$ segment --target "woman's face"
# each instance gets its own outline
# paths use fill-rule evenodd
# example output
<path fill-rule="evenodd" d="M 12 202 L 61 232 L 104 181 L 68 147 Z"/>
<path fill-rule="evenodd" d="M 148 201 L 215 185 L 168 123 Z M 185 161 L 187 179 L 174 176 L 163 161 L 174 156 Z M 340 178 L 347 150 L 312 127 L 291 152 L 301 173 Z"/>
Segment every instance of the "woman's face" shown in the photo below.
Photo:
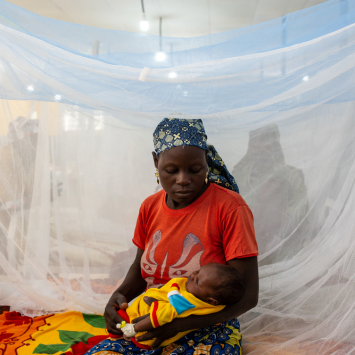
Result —
<path fill-rule="evenodd" d="M 206 190 L 208 186 L 205 182 L 207 167 L 206 151 L 196 146 L 183 146 L 172 148 L 161 153 L 157 156 L 153 151 L 154 165 L 158 169 L 160 182 L 163 188 L 168 195 L 167 202 L 168 207 L 174 209 L 180 209 L 186 207 L 196 200 Z"/>

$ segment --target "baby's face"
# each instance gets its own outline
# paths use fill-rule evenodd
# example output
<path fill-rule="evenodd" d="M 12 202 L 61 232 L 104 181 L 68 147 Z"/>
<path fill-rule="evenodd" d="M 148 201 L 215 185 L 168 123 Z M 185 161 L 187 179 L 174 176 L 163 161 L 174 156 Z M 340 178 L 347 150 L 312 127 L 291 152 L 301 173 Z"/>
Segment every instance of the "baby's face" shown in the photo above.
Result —
<path fill-rule="evenodd" d="M 211 264 L 207 264 L 199 270 L 195 271 L 189 276 L 187 281 L 186 286 L 187 291 L 191 293 L 196 297 L 207 303 L 211 303 L 210 298 L 213 298 L 214 290 L 219 287 L 218 274 L 215 267 Z"/>

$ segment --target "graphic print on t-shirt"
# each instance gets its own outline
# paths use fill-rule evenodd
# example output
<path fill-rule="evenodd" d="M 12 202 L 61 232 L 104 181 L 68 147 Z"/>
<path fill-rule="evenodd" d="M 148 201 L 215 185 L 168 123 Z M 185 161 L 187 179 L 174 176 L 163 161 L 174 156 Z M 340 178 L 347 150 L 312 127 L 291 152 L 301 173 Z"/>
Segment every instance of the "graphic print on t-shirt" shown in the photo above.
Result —
<path fill-rule="evenodd" d="M 194 271 L 201 268 L 200 260 L 203 253 L 204 249 L 199 239 L 194 234 L 190 233 L 185 237 L 182 248 L 181 253 L 171 252 L 169 253 L 165 244 L 161 243 L 162 237 L 162 233 L 158 229 L 148 243 L 142 256 L 141 261 L 142 276 L 146 280 L 148 287 L 157 287 L 169 281 L 170 279 L 178 277 L 187 277 Z"/>

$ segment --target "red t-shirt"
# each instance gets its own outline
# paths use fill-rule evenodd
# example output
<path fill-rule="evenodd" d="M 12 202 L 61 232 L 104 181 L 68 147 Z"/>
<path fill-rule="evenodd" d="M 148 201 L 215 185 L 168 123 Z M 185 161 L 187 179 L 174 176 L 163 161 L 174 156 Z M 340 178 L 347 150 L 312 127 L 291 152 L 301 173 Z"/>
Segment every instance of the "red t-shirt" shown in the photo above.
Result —
<path fill-rule="evenodd" d="M 239 194 L 212 183 L 208 188 L 199 198 L 186 208 L 175 210 L 170 209 L 166 203 L 166 194 L 164 190 L 148 197 L 141 205 L 134 235 L 133 242 L 137 247 L 145 250 L 141 259 L 141 266 L 143 278 L 147 281 L 148 287 L 156 287 L 167 282 L 173 277 L 188 277 L 191 273 L 207 263 L 212 262 L 223 264 L 232 259 L 254 256 L 258 255 L 258 249 L 255 237 L 252 212 Z"/>

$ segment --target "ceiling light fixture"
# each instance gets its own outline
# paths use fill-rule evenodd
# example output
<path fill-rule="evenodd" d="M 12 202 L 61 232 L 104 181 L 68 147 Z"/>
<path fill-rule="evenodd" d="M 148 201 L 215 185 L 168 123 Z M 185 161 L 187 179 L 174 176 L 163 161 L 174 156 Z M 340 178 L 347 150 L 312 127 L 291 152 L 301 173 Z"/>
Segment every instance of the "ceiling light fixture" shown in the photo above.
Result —
<path fill-rule="evenodd" d="M 145 16 L 143 16 L 143 18 L 140 23 L 140 29 L 145 32 L 148 31 L 149 27 L 149 23 L 145 18 Z"/>
<path fill-rule="evenodd" d="M 142 12 L 142 19 L 140 23 L 140 29 L 145 32 L 148 31 L 149 27 L 149 23 L 146 19 L 145 11 L 144 6 L 144 0 L 141 0 Z"/>
<path fill-rule="evenodd" d="M 155 59 L 158 61 L 164 61 L 166 58 L 166 54 L 163 52 L 160 52 L 156 53 Z"/>

